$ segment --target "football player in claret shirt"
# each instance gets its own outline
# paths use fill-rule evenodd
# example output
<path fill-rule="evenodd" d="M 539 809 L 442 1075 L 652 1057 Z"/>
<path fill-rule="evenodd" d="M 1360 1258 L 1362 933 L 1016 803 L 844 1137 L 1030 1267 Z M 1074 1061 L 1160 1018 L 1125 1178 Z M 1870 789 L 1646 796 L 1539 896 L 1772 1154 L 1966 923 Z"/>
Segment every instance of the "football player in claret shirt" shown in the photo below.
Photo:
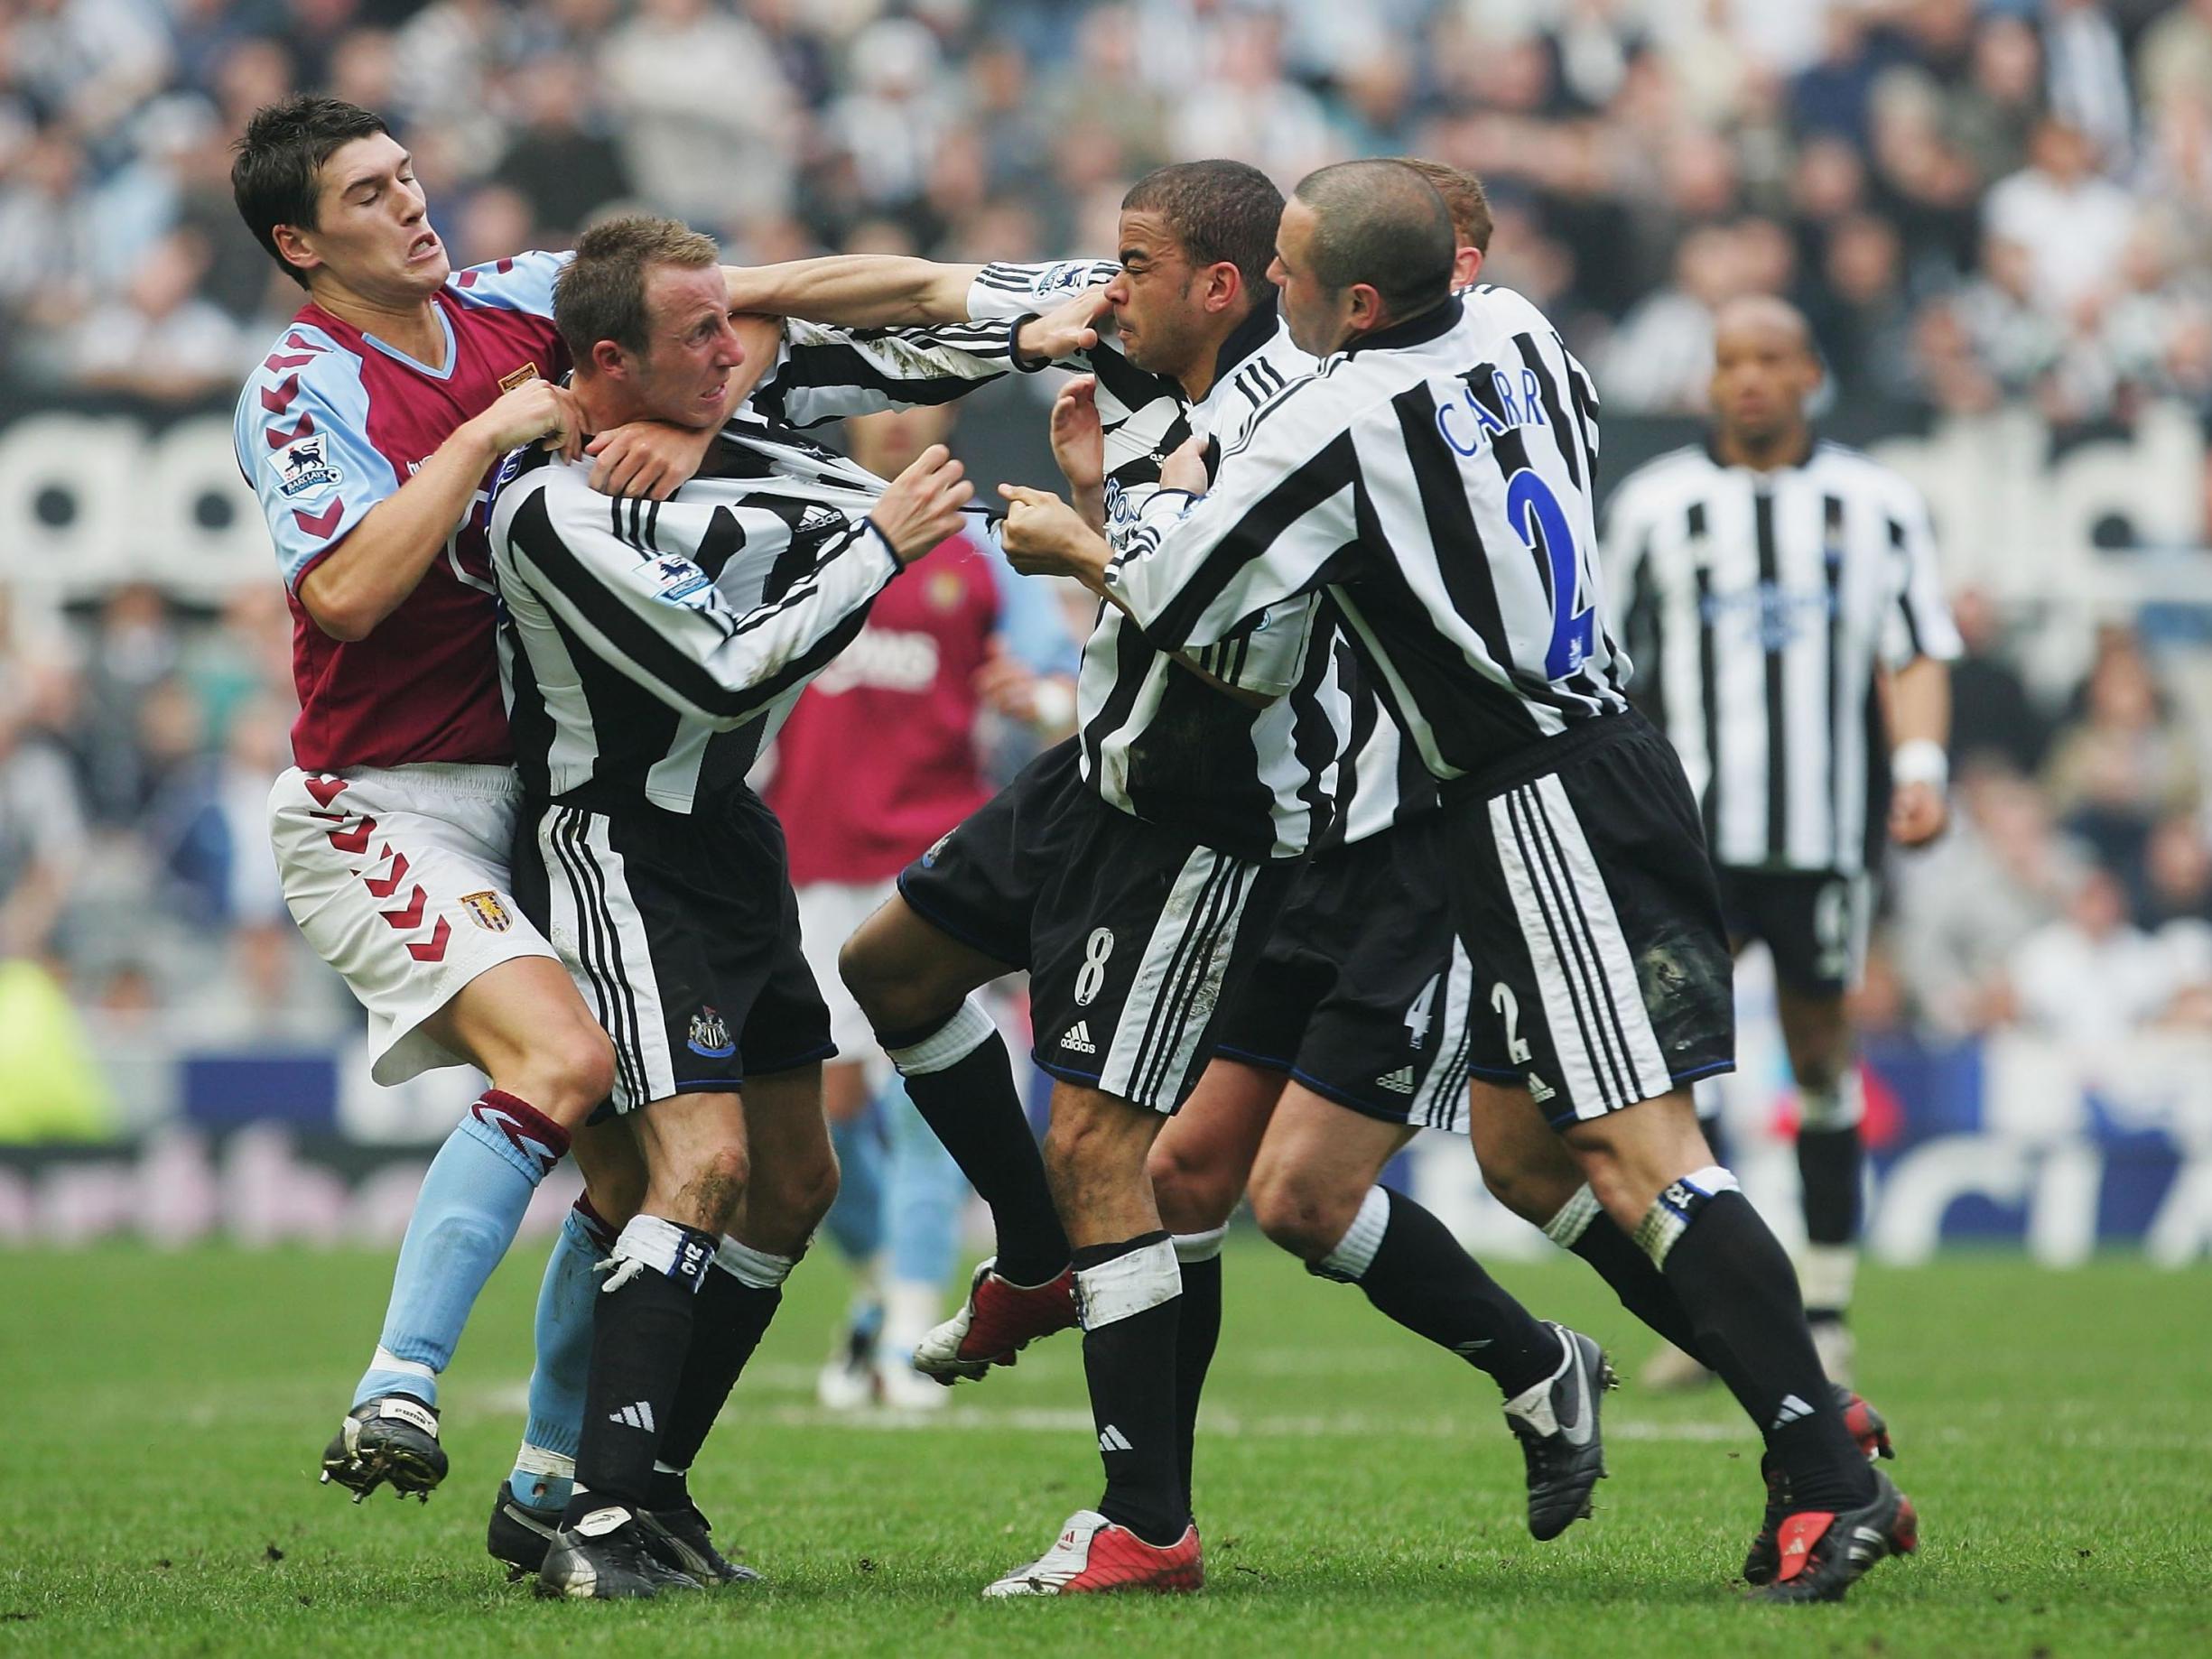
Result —
<path fill-rule="evenodd" d="M 246 224 L 307 298 L 241 392 L 233 434 L 239 465 L 262 503 L 281 563 L 294 624 L 295 761 L 271 793 L 272 834 L 288 905 L 311 946 L 343 976 L 368 1014 L 373 1076 L 387 1086 L 437 1066 L 470 1062 L 491 1079 L 432 1162 L 408 1230 L 376 1353 L 323 1460 L 324 1478 L 363 1496 L 381 1483 L 426 1496 L 448 1467 L 438 1439 L 437 1384 L 479 1290 L 509 1243 L 534 1189 L 572 1141 L 596 1191 L 635 1191 L 637 1154 L 626 1134 L 582 1132 L 613 1082 L 613 1055 L 552 949 L 513 904 L 507 870 L 516 796 L 494 637 L 496 604 L 481 514 L 490 471 L 510 449 L 535 440 L 573 454 L 583 441 L 574 399 L 557 384 L 570 365 L 551 320 L 553 279 L 566 257 L 540 252 L 453 273 L 409 157 L 376 114 L 331 98 L 298 97 L 257 111 L 235 148 L 233 195 Z M 592 442 L 608 477 L 665 495 L 694 468 L 712 433 L 632 427 Z M 547 1278 L 590 1269 L 594 1217 L 585 1203 Z"/>

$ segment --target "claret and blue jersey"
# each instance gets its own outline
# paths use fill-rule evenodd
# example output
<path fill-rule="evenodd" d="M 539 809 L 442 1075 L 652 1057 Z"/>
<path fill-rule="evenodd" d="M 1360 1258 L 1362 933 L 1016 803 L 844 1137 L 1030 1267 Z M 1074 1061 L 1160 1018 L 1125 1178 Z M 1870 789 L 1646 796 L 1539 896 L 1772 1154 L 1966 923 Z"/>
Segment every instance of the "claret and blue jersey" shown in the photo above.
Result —
<path fill-rule="evenodd" d="M 553 280 L 568 255 L 535 252 L 458 272 L 432 300 L 445 339 L 441 363 L 423 364 L 311 303 L 302 306 L 245 385 L 237 410 L 233 439 L 240 469 L 262 502 L 294 616 L 294 675 L 302 709 L 293 731 L 296 764 L 310 771 L 434 762 L 504 763 L 510 754 L 493 641 L 496 609 L 481 495 L 414 591 L 364 640 L 339 642 L 317 626 L 299 599 L 302 580 L 379 503 L 395 493 L 458 428 L 517 384 L 566 373 L 569 358 L 552 323 Z"/>

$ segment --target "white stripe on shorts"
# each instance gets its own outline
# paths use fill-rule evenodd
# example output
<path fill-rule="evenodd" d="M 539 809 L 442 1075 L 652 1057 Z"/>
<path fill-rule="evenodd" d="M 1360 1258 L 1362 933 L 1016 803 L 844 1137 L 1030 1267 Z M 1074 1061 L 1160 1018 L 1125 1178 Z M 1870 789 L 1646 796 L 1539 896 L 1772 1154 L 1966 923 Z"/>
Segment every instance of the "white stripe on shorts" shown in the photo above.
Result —
<path fill-rule="evenodd" d="M 1247 861 L 1200 846 L 1186 857 L 1150 935 L 1102 1065 L 1100 1089 L 1154 1109 L 1172 1109 L 1179 1083 L 1192 1064 L 1227 969 L 1256 871 Z"/>
<path fill-rule="evenodd" d="M 1537 978 L 1567 1096 L 1579 1117 L 1595 1117 L 1669 1091 L 1672 1086 L 1613 904 L 1563 785 L 1556 774 L 1548 774 L 1490 802 L 1493 836 Z"/>
<path fill-rule="evenodd" d="M 1473 965 L 1462 942 L 1455 937 L 1445 986 L 1444 1008 L 1439 1028 L 1440 1048 L 1408 1109 L 1408 1123 L 1455 1132 L 1464 1126 L 1464 1117 L 1470 1106 L 1467 1090 L 1470 1073 L 1472 1033 L 1470 1023 Z"/>
<path fill-rule="evenodd" d="M 564 925 L 576 950 L 572 977 L 578 979 L 616 1051 L 616 1108 L 627 1112 L 674 1094 L 676 1082 L 646 925 L 627 886 L 623 858 L 609 843 L 609 820 L 603 815 L 556 805 L 541 820 L 538 841 L 549 874 L 564 879 L 549 881 L 558 941 Z"/>

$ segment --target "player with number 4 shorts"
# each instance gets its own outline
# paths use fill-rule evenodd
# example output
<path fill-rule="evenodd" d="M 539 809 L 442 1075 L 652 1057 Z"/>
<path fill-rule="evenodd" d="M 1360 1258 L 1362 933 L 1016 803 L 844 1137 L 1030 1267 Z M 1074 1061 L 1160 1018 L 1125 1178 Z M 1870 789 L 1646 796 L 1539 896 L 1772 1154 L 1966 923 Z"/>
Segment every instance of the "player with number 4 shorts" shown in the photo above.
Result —
<path fill-rule="evenodd" d="M 1205 1077 L 1154 1146 L 1149 1171 L 1183 1269 L 1180 1427 L 1190 1448 L 1206 1367 L 1221 1330 L 1221 1247 L 1232 1209 L 1248 1191 L 1260 1228 L 1322 1277 L 1356 1284 L 1378 1310 L 1495 1378 L 1527 1465 L 1529 1526 L 1547 1540 L 1590 1510 L 1591 1489 L 1604 1469 L 1598 1407 L 1611 1369 L 1586 1338 L 1534 1321 L 1417 1200 L 1378 1182 L 1384 1167 L 1422 1127 L 1465 1133 L 1473 1006 L 1482 994 L 1443 902 L 1446 878 L 1433 842 L 1418 827 L 1436 811 L 1436 791 L 1340 640 L 1339 678 L 1351 693 L 1350 742 L 1336 768 L 1338 814 L 1323 846 L 1305 866 L 1254 976 L 1230 1006 Z M 1492 230 L 1486 201 L 1473 176 L 1433 163 L 1413 162 L 1445 198 L 1459 244 L 1455 286 L 1475 282 Z"/>
<path fill-rule="evenodd" d="M 1839 1599 L 1875 1562 L 1918 1546 L 1913 1507 L 1864 1458 L 1814 1349 L 1789 1259 L 1702 1138 L 1688 1084 L 1733 1065 L 1731 960 L 1696 801 L 1667 742 L 1626 704 L 1627 660 L 1609 631 L 1595 563 L 1596 403 L 1586 376 L 1535 306 L 1491 286 L 1454 299 L 1451 216 L 1428 180 L 1395 162 L 1359 162 L 1324 168 L 1303 180 L 1281 218 L 1272 271 L 1293 336 L 1324 359 L 1314 375 L 1287 390 L 1211 475 L 1196 450 L 1170 458 L 1159 489 L 1105 543 L 1056 502 L 1010 516 L 1006 541 L 1018 568 L 1078 576 L 1122 606 L 1160 647 L 1204 650 L 1291 597 L 1322 591 L 1342 610 L 1362 664 L 1444 799 L 1428 831 L 1441 839 L 1453 920 L 1482 983 L 1507 990 L 1470 1045 L 1475 1123 L 1548 1125 L 1589 1188 L 1577 1200 L 1585 1233 L 1602 1218 L 1632 1243 L 1764 1438 L 1788 1495 L 1772 1525 L 1780 1565 L 1761 1598 L 1789 1602 Z M 1516 1152 L 1501 1128 L 1492 1179 L 1533 1179 L 1556 1166 Z"/>

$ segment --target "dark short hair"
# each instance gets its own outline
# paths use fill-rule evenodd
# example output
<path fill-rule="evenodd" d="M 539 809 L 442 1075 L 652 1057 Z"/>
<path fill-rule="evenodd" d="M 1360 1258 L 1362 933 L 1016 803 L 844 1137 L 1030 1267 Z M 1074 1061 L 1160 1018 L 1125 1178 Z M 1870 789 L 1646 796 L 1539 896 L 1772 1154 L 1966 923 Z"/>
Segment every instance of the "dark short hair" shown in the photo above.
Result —
<path fill-rule="evenodd" d="M 371 111 L 337 98 L 301 95 L 257 109 L 235 144 L 231 175 L 234 200 L 249 230 L 287 274 L 304 288 L 308 274 L 284 258 L 276 245 L 273 230 L 281 224 L 311 230 L 317 227 L 320 171 L 331 155 L 349 143 L 389 131 L 384 119 Z"/>
<path fill-rule="evenodd" d="M 1140 178 L 1122 199 L 1121 210 L 1158 213 L 1191 263 L 1201 267 L 1224 262 L 1236 265 L 1248 293 L 1264 296 L 1271 292 L 1267 277 L 1284 202 L 1280 191 L 1265 174 L 1247 163 L 1228 160 L 1208 160 L 1162 166 Z"/>
<path fill-rule="evenodd" d="M 1356 283 L 1374 288 L 1390 317 L 1404 318 L 1422 313 L 1448 296 L 1457 245 L 1450 213 L 1438 191 L 1418 172 L 1395 161 L 1365 160 L 1324 166 L 1300 181 L 1293 193 L 1314 215 L 1315 226 L 1309 254 L 1315 276 L 1329 292 L 1339 292 Z"/>
<path fill-rule="evenodd" d="M 1471 246 L 1486 255 L 1493 232 L 1493 223 L 1484 187 L 1474 173 L 1421 157 L 1388 158 L 1417 172 L 1427 181 L 1444 200 L 1461 246 Z"/>
<path fill-rule="evenodd" d="M 648 272 L 658 264 L 696 269 L 719 264 L 720 251 L 713 239 L 673 218 L 630 215 L 605 220 L 584 232 L 578 240 L 572 260 L 556 275 L 553 319 L 575 366 L 590 373 L 593 347 L 606 339 L 630 352 L 643 354 L 650 342 L 646 288 Z"/>

